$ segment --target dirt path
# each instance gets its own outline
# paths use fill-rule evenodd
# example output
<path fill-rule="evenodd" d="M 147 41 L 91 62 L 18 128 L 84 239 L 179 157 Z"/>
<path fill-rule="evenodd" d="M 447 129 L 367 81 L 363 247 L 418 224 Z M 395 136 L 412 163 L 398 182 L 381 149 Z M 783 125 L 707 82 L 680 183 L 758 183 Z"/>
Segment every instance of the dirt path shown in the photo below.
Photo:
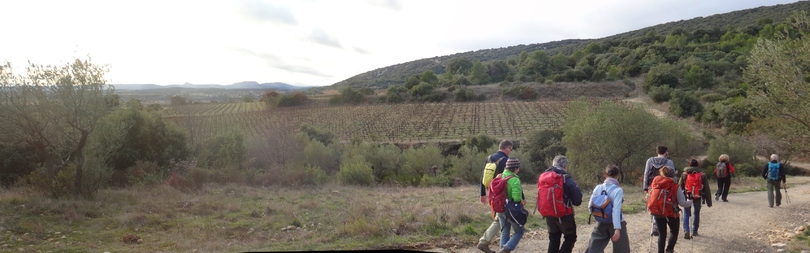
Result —
<path fill-rule="evenodd" d="M 784 193 L 781 207 L 768 208 L 766 192 L 751 192 L 728 195 L 729 202 L 716 201 L 710 209 L 703 205 L 701 210 L 700 235 L 692 240 L 684 240 L 682 225 L 674 252 L 778 252 L 771 244 L 786 243 L 800 227 L 807 225 L 810 218 L 810 177 L 790 177 L 788 181 L 788 193 L 792 203 L 787 203 Z M 625 216 L 628 227 L 632 252 L 647 252 L 650 244 L 650 216 L 646 213 L 638 213 Z M 514 252 L 546 252 L 548 243 L 545 227 L 528 227 L 526 234 Z M 584 252 L 589 240 L 593 225 L 578 224 L 578 238 L 573 252 Z M 448 252 L 475 253 L 480 252 L 471 241 L 468 248 L 448 249 L 433 249 L 429 251 Z M 657 236 L 652 243 L 652 253 L 656 250 Z M 613 252 L 610 245 L 605 252 Z M 540 216 L 533 216 L 529 219 L 540 219 Z M 492 243 L 491 248 L 496 248 L 497 243 Z"/>

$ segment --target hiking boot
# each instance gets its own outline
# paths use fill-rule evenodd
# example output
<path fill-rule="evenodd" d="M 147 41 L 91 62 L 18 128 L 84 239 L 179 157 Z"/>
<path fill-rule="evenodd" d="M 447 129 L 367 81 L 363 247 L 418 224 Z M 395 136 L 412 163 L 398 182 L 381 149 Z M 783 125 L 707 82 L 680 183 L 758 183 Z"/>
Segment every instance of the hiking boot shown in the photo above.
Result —
<path fill-rule="evenodd" d="M 480 242 L 479 243 L 477 246 L 477 248 L 483 252 L 488 253 L 495 253 L 489 247 L 488 243 Z"/>
<path fill-rule="evenodd" d="M 684 239 L 688 239 L 687 240 L 691 239 L 690 233 L 689 232 L 685 232 L 684 235 Z"/>
<path fill-rule="evenodd" d="M 651 236 L 659 236 L 659 232 L 657 230 L 653 230 L 651 233 Z"/>
<path fill-rule="evenodd" d="M 694 236 L 698 236 L 698 232 L 697 231 L 693 231 L 695 232 L 692 232 L 691 236 L 694 237 Z"/>
<path fill-rule="evenodd" d="M 718 195 L 716 195 L 715 198 L 716 202 L 718 200 L 720 196 Z"/>
<path fill-rule="evenodd" d="M 505 248 L 500 249 L 497 253 L 509 253 L 512 251 L 508 249 L 504 247 Z"/>
<path fill-rule="evenodd" d="M 728 202 L 728 200 L 721 200 L 724 202 Z"/>
<path fill-rule="evenodd" d="M 769 205 L 770 208 L 773 208 L 773 205 Z"/>

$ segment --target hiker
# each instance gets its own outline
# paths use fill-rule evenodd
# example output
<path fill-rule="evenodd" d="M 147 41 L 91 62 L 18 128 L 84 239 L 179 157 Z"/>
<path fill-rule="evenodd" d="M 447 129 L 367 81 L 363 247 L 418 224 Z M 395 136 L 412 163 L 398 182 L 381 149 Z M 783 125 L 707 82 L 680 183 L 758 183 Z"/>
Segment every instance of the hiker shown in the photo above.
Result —
<path fill-rule="evenodd" d="M 767 195 L 768 199 L 769 207 L 773 208 L 774 204 L 774 191 L 776 195 L 776 207 L 780 206 L 782 197 L 780 190 L 780 186 L 779 182 L 781 181 L 781 188 L 784 188 L 786 185 L 786 180 L 784 168 L 782 164 L 778 160 L 778 155 L 772 154 L 770 157 L 770 162 L 768 162 L 762 170 L 762 176 L 767 182 Z"/>
<path fill-rule="evenodd" d="M 686 193 L 687 198 L 693 201 L 692 207 L 686 207 L 684 210 L 683 224 L 684 232 L 684 239 L 690 239 L 694 236 L 698 236 L 698 231 L 700 220 L 700 213 L 702 202 L 705 202 L 708 208 L 712 206 L 710 195 L 711 191 L 709 187 L 708 177 L 699 167 L 699 162 L 695 159 L 691 159 L 688 167 L 684 168 L 683 176 L 679 179 L 678 183 Z M 693 216 L 692 224 L 690 224 L 690 216 Z M 694 209 L 694 213 L 692 213 L 692 209 Z"/>
<path fill-rule="evenodd" d="M 553 166 L 541 174 L 538 180 L 538 209 L 545 219 L 548 227 L 548 234 L 549 242 L 548 253 L 571 253 L 577 238 L 573 206 L 580 206 L 582 202 L 582 192 L 572 177 L 567 172 L 569 163 L 566 157 L 558 154 L 553 160 Z M 562 202 L 553 201 L 558 195 L 545 194 L 541 194 L 546 188 L 541 188 L 541 181 L 547 178 L 552 178 L 562 185 L 563 190 L 562 194 Z M 561 238 L 564 234 L 564 242 L 561 243 Z M 555 214 L 549 213 L 552 208 Z"/>
<path fill-rule="evenodd" d="M 516 248 L 524 233 L 524 228 L 528 215 L 528 211 L 525 211 L 525 198 L 521 186 L 521 182 L 517 174 L 520 169 L 520 162 L 518 158 L 510 157 L 506 163 L 506 168 L 501 176 L 505 178 L 513 176 L 507 180 L 506 187 L 506 212 L 498 214 L 501 230 L 500 250 L 497 253 L 508 253 Z M 510 236 L 510 227 L 515 233 Z"/>
<path fill-rule="evenodd" d="M 667 166 L 663 166 L 659 171 L 659 175 L 652 180 L 650 187 L 650 198 L 647 206 L 653 216 L 654 221 L 656 222 L 659 235 L 658 240 L 658 253 L 672 253 L 677 242 L 679 230 L 679 214 L 678 205 L 685 207 L 692 207 L 692 201 L 687 199 L 676 183 L 670 176 L 672 170 Z M 669 227 L 669 238 L 667 238 L 667 227 Z"/>
<path fill-rule="evenodd" d="M 728 154 L 721 154 L 718 159 L 719 161 L 715 169 L 715 174 L 717 177 L 717 183 L 718 187 L 717 192 L 715 195 L 715 200 L 722 199 L 723 202 L 728 202 L 727 198 L 730 186 L 731 178 L 731 174 L 736 172 L 733 166 L 730 162 Z"/>
<path fill-rule="evenodd" d="M 499 145 L 499 150 L 488 157 L 485 163 L 496 163 L 496 168 L 491 176 L 489 176 L 485 172 L 481 181 L 489 182 L 495 177 L 493 176 L 503 173 L 509 155 L 513 148 L 513 143 L 508 140 L 502 140 Z M 494 213 L 492 217 L 493 221 L 484 234 L 479 240 L 477 247 L 480 250 L 487 253 L 494 253 L 489 247 L 490 242 L 495 238 L 497 234 L 501 229 L 499 220 L 495 218 L 498 215 Z M 480 189 L 480 201 L 485 205 L 489 205 L 487 198 L 487 188 L 489 187 L 482 183 Z"/>
<path fill-rule="evenodd" d="M 677 182 L 677 171 L 672 160 L 668 158 L 668 148 L 662 145 L 656 146 L 656 152 L 657 156 L 649 158 L 646 162 L 644 174 L 645 176 L 643 180 L 643 189 L 645 193 L 649 193 L 648 188 L 652 181 L 658 174 L 660 170 L 663 166 L 667 166 L 670 170 L 667 176 L 671 178 Z M 651 219 L 652 225 L 651 236 L 658 236 L 657 223 Z"/>
<path fill-rule="evenodd" d="M 590 239 L 586 253 L 602 253 L 607 246 L 608 242 L 613 241 L 613 253 L 623 253 L 630 252 L 629 240 L 627 229 L 627 225 L 622 214 L 621 209 L 623 202 L 623 189 L 619 187 L 619 183 L 618 179 L 621 172 L 617 166 L 613 165 L 608 165 L 603 174 L 606 178 L 603 184 L 597 185 L 594 189 L 589 203 L 593 204 L 596 198 L 604 191 L 608 198 L 612 206 L 608 207 L 612 209 L 611 213 L 610 222 L 597 222 L 597 226 L 595 226 Z"/>

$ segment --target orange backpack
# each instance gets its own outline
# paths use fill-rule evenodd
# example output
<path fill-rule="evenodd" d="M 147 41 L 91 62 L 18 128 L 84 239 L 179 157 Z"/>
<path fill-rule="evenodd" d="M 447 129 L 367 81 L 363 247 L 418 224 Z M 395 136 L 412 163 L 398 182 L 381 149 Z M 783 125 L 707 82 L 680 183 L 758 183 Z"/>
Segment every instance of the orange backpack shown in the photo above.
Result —
<path fill-rule="evenodd" d="M 674 182 L 674 180 L 670 178 L 662 176 L 656 176 L 650 186 L 650 193 L 647 208 L 651 214 L 666 217 L 678 217 L 677 204 L 677 196 L 678 184 Z"/>

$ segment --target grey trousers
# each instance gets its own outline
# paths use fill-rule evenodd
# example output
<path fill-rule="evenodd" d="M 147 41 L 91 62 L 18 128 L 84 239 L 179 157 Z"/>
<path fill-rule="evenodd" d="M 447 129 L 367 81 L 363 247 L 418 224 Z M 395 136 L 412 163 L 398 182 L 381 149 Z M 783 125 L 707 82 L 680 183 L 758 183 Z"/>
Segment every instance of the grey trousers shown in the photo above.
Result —
<path fill-rule="evenodd" d="M 613 223 L 600 223 L 598 222 L 591 234 L 591 236 L 586 253 L 603 253 L 609 242 L 612 242 L 611 238 L 614 232 Z M 630 251 L 629 240 L 627 230 L 626 222 L 621 222 L 622 229 L 621 227 L 620 237 L 618 241 L 613 243 L 613 253 L 629 253 Z"/>
<path fill-rule="evenodd" d="M 781 201 L 782 197 L 780 190 L 781 190 L 781 184 L 780 180 L 767 180 L 767 194 L 769 205 L 771 208 L 774 204 L 774 191 L 776 195 L 776 205 L 779 206 L 781 205 Z"/>

